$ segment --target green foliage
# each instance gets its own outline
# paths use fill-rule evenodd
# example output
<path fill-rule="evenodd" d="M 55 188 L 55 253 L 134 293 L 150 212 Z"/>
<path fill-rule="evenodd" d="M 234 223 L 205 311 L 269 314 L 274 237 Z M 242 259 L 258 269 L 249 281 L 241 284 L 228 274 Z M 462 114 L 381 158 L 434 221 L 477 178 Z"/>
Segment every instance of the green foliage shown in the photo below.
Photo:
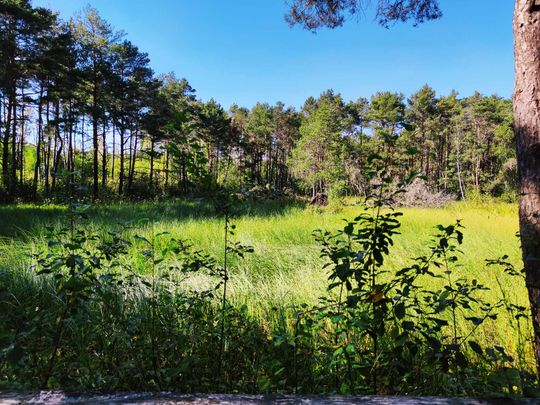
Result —
<path fill-rule="evenodd" d="M 341 163 L 344 157 L 344 149 L 341 141 L 342 133 L 345 129 L 345 120 L 344 104 L 340 95 L 335 95 L 330 91 L 321 95 L 314 110 L 310 112 L 304 120 L 300 128 L 300 137 L 292 153 L 291 162 L 293 173 L 304 182 L 304 188 L 311 190 L 313 196 L 318 193 L 331 190 L 335 184 L 344 178 L 344 171 Z"/>
<path fill-rule="evenodd" d="M 453 277 L 453 269 L 459 265 L 460 245 L 464 242 L 461 222 L 448 226 L 438 225 L 428 255 L 417 257 L 413 265 L 389 274 L 384 265 L 400 226 L 399 213 L 391 209 L 392 200 L 403 190 L 392 191 L 390 179 L 383 164 L 381 169 L 373 171 L 373 178 L 381 179 L 375 186 L 375 192 L 366 198 L 366 212 L 348 223 L 336 234 L 319 231 L 315 234 L 322 247 L 321 256 L 326 259 L 325 267 L 329 274 L 328 290 L 339 290 L 337 295 L 322 298 L 319 305 L 310 307 L 304 303 L 296 314 L 294 334 L 279 335 L 275 338 L 280 345 L 288 344 L 293 352 L 294 368 L 299 370 L 293 380 L 295 391 L 308 392 L 313 384 L 345 394 L 355 393 L 394 394 L 401 392 L 418 393 L 419 381 L 454 395 L 505 394 L 530 393 L 536 390 L 535 378 L 500 345 L 482 347 L 474 337 L 481 325 L 490 320 L 496 320 L 498 311 L 505 306 L 510 313 L 515 312 L 518 323 L 517 332 L 521 336 L 519 319 L 526 316 L 526 308 L 508 302 L 508 296 L 502 291 L 502 298 L 495 302 L 486 301 L 481 294 L 489 289 L 474 279 Z M 507 256 L 495 261 L 488 261 L 488 265 L 502 265 L 509 276 L 521 276 L 506 260 Z M 441 279 L 441 288 L 427 290 L 425 278 Z M 468 322 L 464 328 L 458 326 L 458 316 Z M 493 366 L 482 369 L 482 361 L 487 361 Z M 391 211 L 381 212 L 381 207 L 388 205 Z"/>

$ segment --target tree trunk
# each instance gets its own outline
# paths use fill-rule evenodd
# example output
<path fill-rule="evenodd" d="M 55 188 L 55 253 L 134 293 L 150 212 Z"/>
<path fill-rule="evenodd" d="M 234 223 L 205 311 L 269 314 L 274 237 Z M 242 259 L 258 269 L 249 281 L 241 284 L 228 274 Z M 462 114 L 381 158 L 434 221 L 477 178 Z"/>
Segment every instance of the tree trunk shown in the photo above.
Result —
<path fill-rule="evenodd" d="M 165 189 L 169 188 L 168 187 L 169 179 L 169 155 L 168 148 L 166 148 L 165 168 Z"/>
<path fill-rule="evenodd" d="M 50 185 L 49 181 L 50 177 L 50 168 L 51 146 L 52 141 L 50 134 L 50 102 L 49 104 L 50 94 L 48 89 L 47 94 L 46 117 L 47 139 L 47 148 L 44 152 L 45 172 L 45 188 L 46 194 L 49 194 L 50 189 Z"/>
<path fill-rule="evenodd" d="M 6 189 L 9 189 L 9 140 L 10 128 L 12 117 L 12 108 L 14 101 L 14 96 L 11 92 L 8 99 L 7 112 L 7 116 L 5 122 L 5 128 L 3 142 L 3 147 L 2 168 L 2 172 L 3 184 Z"/>
<path fill-rule="evenodd" d="M 98 174 L 99 167 L 98 146 L 99 148 L 98 139 L 98 120 L 99 122 L 97 107 L 97 83 L 94 82 L 93 94 L 92 115 L 93 137 L 93 198 L 94 200 L 98 198 L 99 188 L 99 172 Z"/>
<path fill-rule="evenodd" d="M 43 135 L 43 120 L 42 116 L 43 98 L 43 87 L 41 84 L 38 104 L 38 117 L 37 132 L 36 155 L 36 160 L 34 168 L 33 189 L 34 198 L 38 197 L 37 196 L 37 192 L 39 179 L 39 174 L 41 163 L 41 147 Z"/>
<path fill-rule="evenodd" d="M 187 195 L 188 191 L 187 182 L 187 177 L 185 159 L 185 155 L 182 159 L 181 168 L 181 175 L 182 189 L 183 195 Z"/>
<path fill-rule="evenodd" d="M 11 156 L 12 154 L 10 181 L 10 192 L 12 196 L 15 194 L 16 185 L 17 181 L 17 171 L 16 173 L 17 167 L 17 105 L 16 92 L 13 105 L 12 130 L 12 141 Z"/>
<path fill-rule="evenodd" d="M 526 281 L 532 314 L 537 369 L 540 375 L 540 13 L 537 9 L 532 7 L 530 0 L 516 0 L 513 26 L 514 30 L 515 65 L 515 88 L 513 104 L 514 114 L 519 183 L 519 216 L 523 258 L 526 274 Z"/>
<path fill-rule="evenodd" d="M 53 158 L 53 166 L 52 187 L 53 191 L 56 190 L 56 186 L 57 178 L 59 173 L 60 161 L 62 157 L 63 141 L 61 137 L 60 128 L 60 102 L 57 98 L 55 108 L 55 146 Z"/>
<path fill-rule="evenodd" d="M 24 175 L 25 175 L 24 171 L 25 167 L 24 168 L 25 162 L 24 155 L 25 133 L 25 122 L 26 124 L 25 109 L 26 107 L 24 103 L 22 104 L 21 113 L 20 135 L 19 144 L 19 184 L 22 186 L 24 182 Z"/>
<path fill-rule="evenodd" d="M 73 187 L 75 182 L 74 171 L 75 171 L 74 152 L 73 138 L 74 126 L 74 121 L 77 122 L 73 118 L 73 109 L 72 102 L 70 99 L 69 106 L 69 127 L 68 150 L 68 167 L 70 174 L 70 179 L 71 187 Z M 75 123 L 75 133 L 77 128 Z"/>
<path fill-rule="evenodd" d="M 85 114 L 82 114 L 81 131 L 81 174 L 80 179 L 81 177 L 81 183 L 86 185 L 86 174 L 85 170 L 86 166 L 86 159 L 85 138 L 85 118 L 86 118 Z"/>
<path fill-rule="evenodd" d="M 137 154 L 138 140 L 139 135 L 139 131 L 138 127 L 135 131 L 134 135 L 132 135 L 133 140 L 134 139 L 132 151 L 130 155 L 130 166 L 128 176 L 128 181 L 127 188 L 129 192 L 130 190 L 131 192 L 133 183 L 135 168 Z"/>
<path fill-rule="evenodd" d="M 150 154 L 150 164 L 149 183 L 149 188 L 152 189 L 153 187 L 154 167 L 155 140 L 153 137 L 150 141 L 151 145 Z"/>
<path fill-rule="evenodd" d="M 124 179 L 125 174 L 124 173 L 124 166 L 125 152 L 124 147 L 125 149 L 125 144 L 124 133 L 125 135 L 124 123 L 122 122 L 120 129 L 120 150 L 119 154 L 120 160 L 119 174 L 119 178 L 118 195 L 122 195 L 123 191 Z"/>
<path fill-rule="evenodd" d="M 115 170 L 115 162 L 116 142 L 116 137 L 114 119 L 111 120 L 112 126 L 112 135 L 113 139 L 112 146 L 112 159 L 111 166 L 112 164 L 111 173 L 111 178 L 114 182 Z"/>
<path fill-rule="evenodd" d="M 107 150 L 106 135 L 106 131 L 107 121 L 105 116 L 104 115 L 102 126 L 103 124 L 102 131 L 102 138 L 103 142 L 102 147 L 102 188 L 105 188 L 107 184 Z"/>

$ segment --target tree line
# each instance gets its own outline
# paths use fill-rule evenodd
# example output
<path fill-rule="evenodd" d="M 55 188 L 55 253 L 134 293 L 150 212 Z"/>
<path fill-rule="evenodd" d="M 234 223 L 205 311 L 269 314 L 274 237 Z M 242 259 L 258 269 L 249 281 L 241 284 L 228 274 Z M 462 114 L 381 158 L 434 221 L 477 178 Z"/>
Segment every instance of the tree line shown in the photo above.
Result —
<path fill-rule="evenodd" d="M 213 100 L 201 101 L 186 79 L 179 79 L 173 74 L 157 75 L 151 70 L 149 58 L 90 7 L 76 17 L 64 22 L 52 10 L 32 6 L 30 0 L 5 0 L 0 3 L 0 106 L 1 196 L 3 200 L 25 199 L 32 200 L 72 190 L 75 184 L 85 187 L 94 199 L 121 196 L 149 197 L 163 194 L 180 195 L 207 193 L 221 187 L 237 190 L 259 189 L 303 194 L 362 195 L 367 188 L 370 156 L 380 155 L 404 169 L 393 174 L 398 177 L 412 171 L 419 172 L 430 189 L 465 198 L 471 193 L 512 196 L 516 188 L 516 168 L 511 101 L 494 95 L 484 96 L 478 93 L 461 99 L 457 93 L 438 95 L 427 85 L 409 97 L 394 92 L 379 92 L 370 97 L 348 101 L 330 89 L 317 98 L 309 97 L 300 109 L 278 104 L 258 103 L 251 108 L 234 105 L 227 110 Z"/>

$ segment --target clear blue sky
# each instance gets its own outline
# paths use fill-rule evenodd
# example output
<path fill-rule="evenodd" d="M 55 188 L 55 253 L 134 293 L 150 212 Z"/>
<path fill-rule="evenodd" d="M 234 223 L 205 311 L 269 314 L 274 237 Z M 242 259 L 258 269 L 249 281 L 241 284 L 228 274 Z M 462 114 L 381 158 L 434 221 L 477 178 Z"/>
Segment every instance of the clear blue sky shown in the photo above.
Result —
<path fill-rule="evenodd" d="M 400 24 L 387 30 L 374 23 L 371 9 L 365 16 L 348 21 L 342 28 L 312 34 L 297 27 L 290 29 L 282 17 L 288 8 L 283 0 L 33 0 L 35 6 L 48 6 L 67 19 L 90 3 L 116 28 L 125 31 L 130 40 L 150 56 L 152 66 L 156 73 L 176 72 L 178 77 L 186 77 L 202 100 L 213 98 L 227 108 L 234 102 L 249 107 L 258 101 L 277 102 L 298 106 L 310 95 L 316 96 L 329 87 L 341 93 L 346 100 L 367 97 L 379 90 L 399 91 L 409 95 L 427 82 L 441 95 L 455 89 L 464 97 L 477 90 L 485 94 L 495 93 L 507 97 L 511 96 L 513 84 L 512 13 L 513 0 L 440 0 L 444 15 L 443 19 L 414 28 L 409 24 Z"/>

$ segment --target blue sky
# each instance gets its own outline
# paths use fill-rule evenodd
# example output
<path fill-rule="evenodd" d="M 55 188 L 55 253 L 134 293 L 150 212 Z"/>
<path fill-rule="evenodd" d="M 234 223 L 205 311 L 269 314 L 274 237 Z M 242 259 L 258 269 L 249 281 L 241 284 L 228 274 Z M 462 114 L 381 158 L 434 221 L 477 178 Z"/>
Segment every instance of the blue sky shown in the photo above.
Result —
<path fill-rule="evenodd" d="M 371 11 L 346 23 L 343 27 L 314 34 L 297 27 L 290 29 L 282 17 L 288 8 L 283 0 L 33 0 L 35 6 L 48 6 L 67 19 L 89 4 L 98 9 L 101 15 L 117 29 L 125 31 L 130 40 L 150 56 L 152 68 L 158 73 L 173 71 L 180 77 L 186 77 L 202 100 L 213 98 L 227 108 L 233 103 L 250 107 L 258 101 L 273 103 L 281 101 L 289 105 L 300 106 L 309 95 L 317 96 L 329 87 L 341 93 L 346 100 L 367 97 L 379 90 L 399 91 L 408 96 L 427 82 L 441 95 L 455 89 L 464 97 L 477 90 L 485 94 L 495 93 L 505 97 L 511 97 L 513 83 L 512 0 L 439 0 L 445 16 L 441 19 L 415 28 L 408 24 L 399 24 L 387 30 L 375 24 Z"/>

